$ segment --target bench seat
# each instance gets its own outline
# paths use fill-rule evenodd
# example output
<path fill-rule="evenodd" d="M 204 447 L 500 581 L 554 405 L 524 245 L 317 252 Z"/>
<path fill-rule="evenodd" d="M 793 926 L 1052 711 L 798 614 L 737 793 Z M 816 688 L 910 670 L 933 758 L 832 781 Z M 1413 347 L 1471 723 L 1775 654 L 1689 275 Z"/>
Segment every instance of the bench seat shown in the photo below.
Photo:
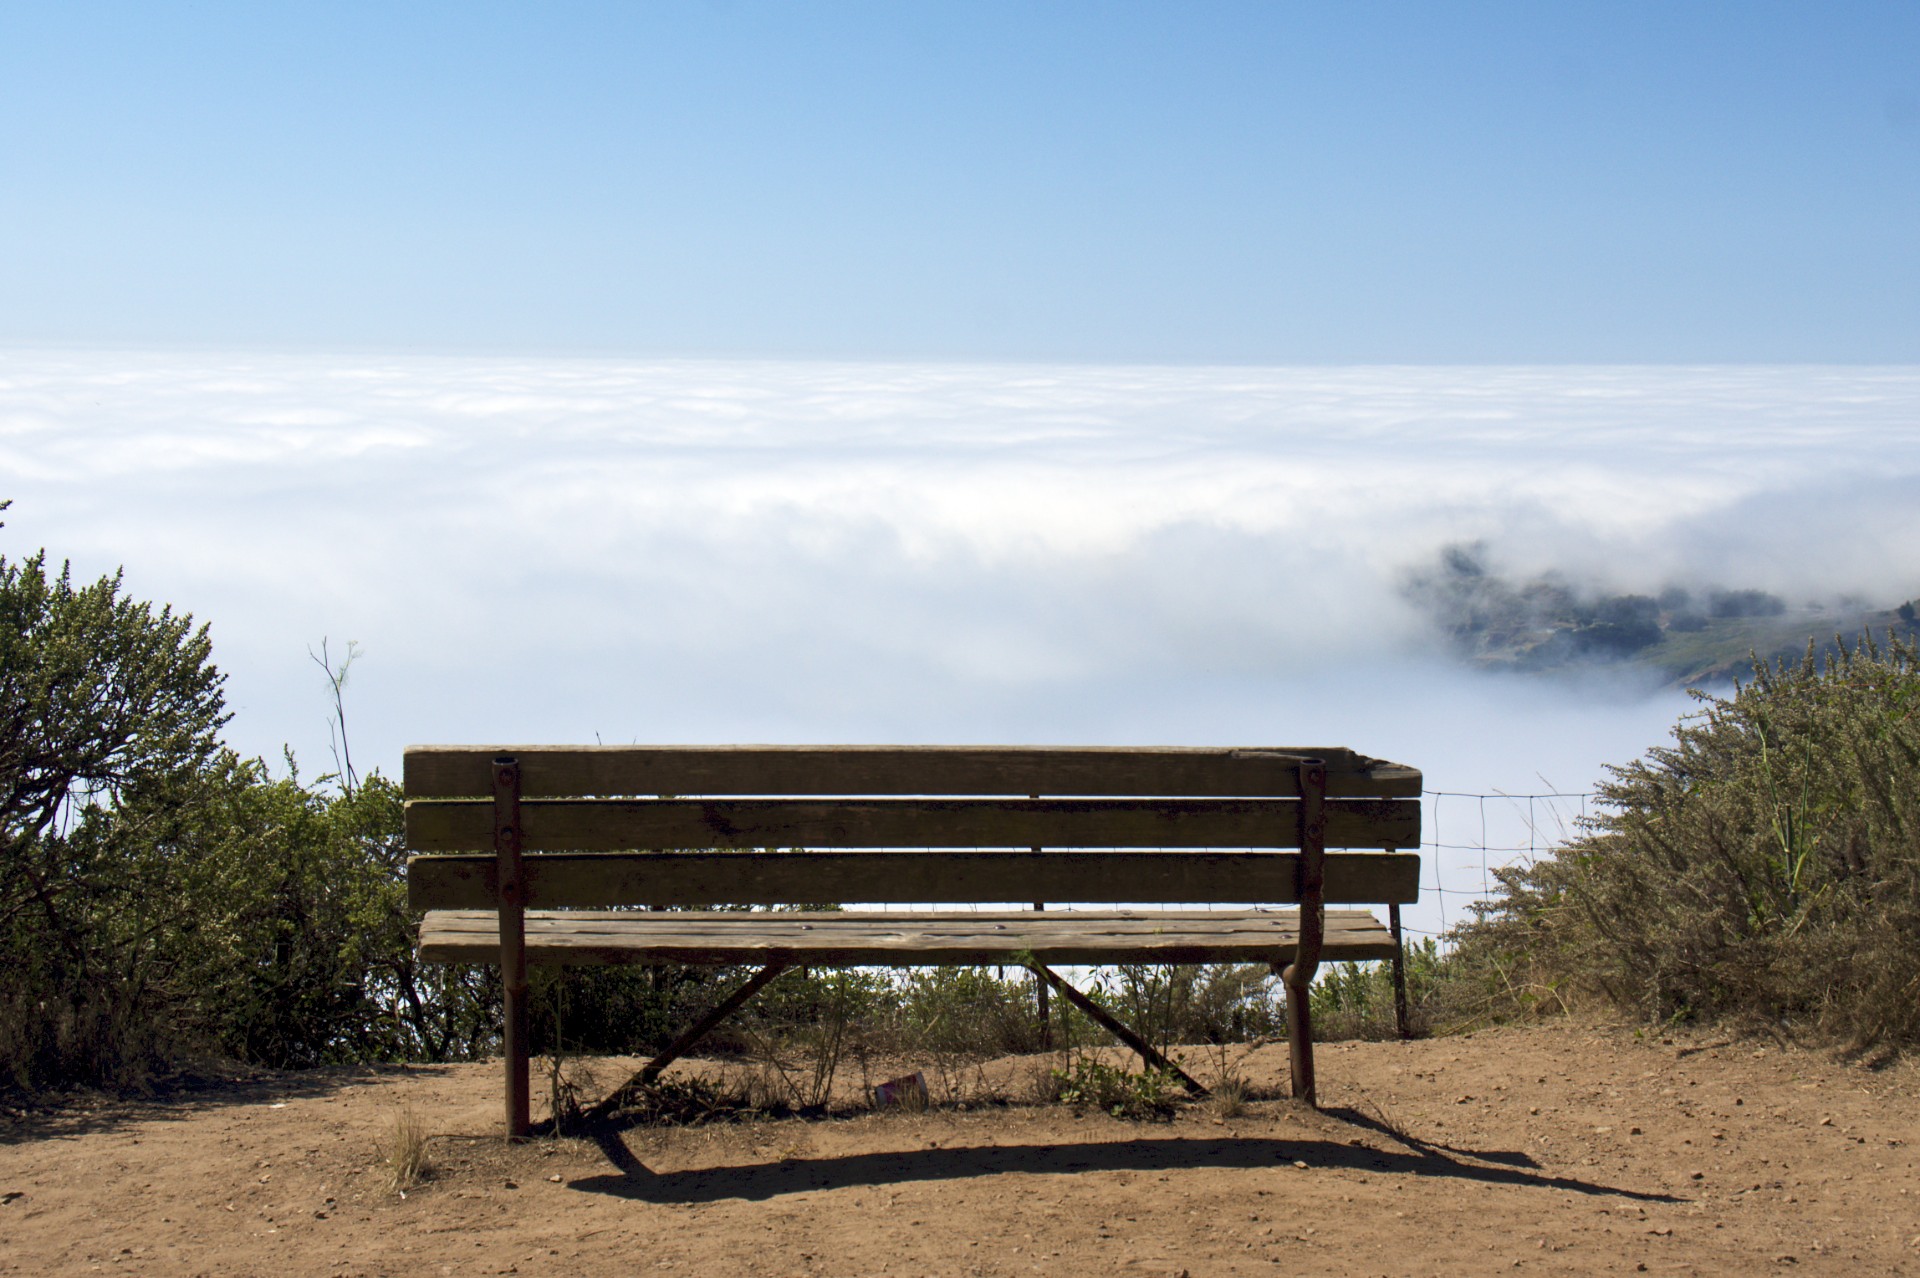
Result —
<path fill-rule="evenodd" d="M 572 965 L 675 963 L 702 965 L 754 964 L 916 966 L 1046 963 L 1069 965 L 1129 963 L 1290 962 L 1298 942 L 1298 910 L 1166 910 L 741 912 L 528 910 L 525 914 L 526 956 L 531 964 Z M 420 956 L 426 962 L 497 963 L 501 943 L 496 910 L 428 911 L 421 929 Z M 1330 960 L 1391 959 L 1395 952 L 1392 934 L 1366 910 L 1326 910 L 1323 958 Z"/>

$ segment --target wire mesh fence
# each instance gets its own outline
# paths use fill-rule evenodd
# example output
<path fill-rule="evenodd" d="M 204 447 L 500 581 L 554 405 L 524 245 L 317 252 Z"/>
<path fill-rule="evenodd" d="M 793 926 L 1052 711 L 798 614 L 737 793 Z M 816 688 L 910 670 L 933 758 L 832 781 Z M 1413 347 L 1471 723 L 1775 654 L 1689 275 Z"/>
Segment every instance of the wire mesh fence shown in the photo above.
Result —
<path fill-rule="evenodd" d="M 1438 927 L 1405 926 L 1411 935 L 1440 937 L 1461 920 L 1472 904 L 1493 899 L 1499 890 L 1494 871 L 1516 863 L 1530 865 L 1577 833 L 1589 815 L 1595 792 L 1549 790 L 1529 793 L 1423 790 L 1423 896 L 1431 898 Z"/>
<path fill-rule="evenodd" d="M 1576 835 L 1591 814 L 1596 792 L 1547 790 L 1531 792 L 1423 790 L 1421 902 L 1403 908 L 1403 929 L 1408 936 L 1440 938 L 1469 914 L 1471 905 L 1495 898 L 1500 887 L 1494 871 L 1518 862 L 1529 866 Z M 935 912 L 958 911 L 980 913 L 1039 908 L 1064 911 L 1128 909 L 1261 909 L 1259 903 L 1236 905 L 1167 902 L 1110 904 L 1080 902 L 928 903 L 891 908 Z"/>

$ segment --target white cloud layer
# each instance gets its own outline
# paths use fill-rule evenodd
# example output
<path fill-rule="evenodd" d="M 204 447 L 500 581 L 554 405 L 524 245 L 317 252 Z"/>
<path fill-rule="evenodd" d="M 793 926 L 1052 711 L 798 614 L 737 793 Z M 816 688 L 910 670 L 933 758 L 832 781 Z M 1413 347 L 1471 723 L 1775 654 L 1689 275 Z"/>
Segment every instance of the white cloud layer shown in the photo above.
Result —
<path fill-rule="evenodd" d="M 359 758 L 392 770 L 407 740 L 984 740 L 1157 742 L 1336 741 L 1422 765 L 1443 789 L 1588 787 L 1600 767 L 1654 745 L 1680 706 L 1675 699 L 1465 677 L 1422 654 L 1419 624 L 1396 595 L 1398 578 L 1449 540 L 1484 539 L 1513 572 L 1555 568 L 1625 589 L 1712 581 L 1806 595 L 1920 593 L 1920 368 L 1219 368 L 872 365 L 14 351 L 0 354 L 0 495 L 15 498 L 0 549 L 15 557 L 43 544 L 91 574 L 126 565 L 129 589 L 211 620 L 244 750 L 274 754 L 290 740 L 311 768 L 325 758 L 319 678 L 304 651 L 324 635 L 365 647 L 349 693 Z"/>

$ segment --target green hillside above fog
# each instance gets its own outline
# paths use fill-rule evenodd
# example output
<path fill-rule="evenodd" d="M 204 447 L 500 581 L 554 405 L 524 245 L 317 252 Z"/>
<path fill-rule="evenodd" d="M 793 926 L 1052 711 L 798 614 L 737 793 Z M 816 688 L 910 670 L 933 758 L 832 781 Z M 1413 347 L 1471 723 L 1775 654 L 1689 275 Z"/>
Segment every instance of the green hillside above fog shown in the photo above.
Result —
<path fill-rule="evenodd" d="M 1585 590 L 1552 573 L 1519 583 L 1490 571 L 1479 546 L 1449 546 L 1435 565 L 1410 576 L 1404 592 L 1433 622 L 1460 657 L 1481 668 L 1541 672 L 1608 666 L 1645 669 L 1672 686 L 1708 686 L 1732 682 L 1750 671 L 1754 655 L 1771 662 L 1802 658 L 1810 642 L 1823 649 L 1855 645 L 1862 634 L 1920 636 L 1919 600 L 1884 607 L 1856 599 L 1796 604 L 1766 591 L 1748 588 L 1665 588 L 1657 594 L 1606 594 Z"/>

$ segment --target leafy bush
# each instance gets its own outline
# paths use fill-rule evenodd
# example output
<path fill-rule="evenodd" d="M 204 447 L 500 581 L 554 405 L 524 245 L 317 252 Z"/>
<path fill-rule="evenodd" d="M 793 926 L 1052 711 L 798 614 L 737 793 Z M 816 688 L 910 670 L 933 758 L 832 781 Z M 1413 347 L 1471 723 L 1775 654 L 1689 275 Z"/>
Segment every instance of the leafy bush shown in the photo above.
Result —
<path fill-rule="evenodd" d="M 204 627 L 124 596 L 119 575 L 77 587 L 67 566 L 51 575 L 43 551 L 19 563 L 0 558 L 0 961 L 9 973 L 0 1001 L 0 1084 L 43 1086 L 75 1075 L 77 1081 L 116 1071 L 120 1060 L 153 1057 L 165 1028 L 130 1014 L 128 983 L 116 958 L 96 943 L 99 903 L 146 904 L 125 867 L 70 836 L 77 823 L 85 836 L 100 805 L 143 802 L 192 788 L 196 775 L 216 758 L 223 711 L 221 684 Z M 138 921 L 121 919 L 119 932 L 139 939 Z"/>
<path fill-rule="evenodd" d="M 1756 666 L 1754 679 L 1726 700 L 1699 695 L 1706 708 L 1675 728 L 1674 743 L 1620 769 L 1599 789 L 1603 807 L 1580 838 L 1533 867 L 1501 871 L 1504 898 L 1459 932 L 1459 964 L 1525 989 L 1588 990 L 1650 1018 L 1738 1018 L 1799 1030 L 1860 1049 L 1920 1043 L 1920 752 L 1920 652 L 1898 638 L 1882 649 L 1868 640 L 1827 660 Z"/>

